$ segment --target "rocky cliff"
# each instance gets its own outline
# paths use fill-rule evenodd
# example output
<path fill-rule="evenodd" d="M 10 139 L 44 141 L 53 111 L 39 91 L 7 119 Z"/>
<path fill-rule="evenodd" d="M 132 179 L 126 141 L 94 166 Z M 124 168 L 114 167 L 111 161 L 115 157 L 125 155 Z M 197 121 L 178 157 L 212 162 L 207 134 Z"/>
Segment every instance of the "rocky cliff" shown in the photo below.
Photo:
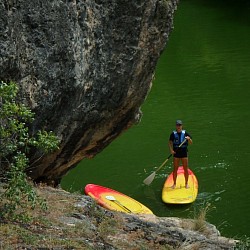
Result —
<path fill-rule="evenodd" d="M 49 182 L 58 181 L 70 169 L 85 157 L 92 157 L 102 150 L 123 131 L 139 121 L 141 116 L 140 107 L 150 89 L 157 61 L 167 41 L 172 28 L 173 14 L 176 8 L 178 0 L 83 0 L 0 0 L 0 80 L 7 81 L 12 80 L 18 83 L 21 90 L 20 101 L 26 103 L 36 114 L 36 119 L 31 129 L 35 132 L 41 128 L 54 131 L 60 139 L 60 149 L 49 156 L 41 157 L 39 152 L 34 152 L 28 173 L 34 180 Z"/>

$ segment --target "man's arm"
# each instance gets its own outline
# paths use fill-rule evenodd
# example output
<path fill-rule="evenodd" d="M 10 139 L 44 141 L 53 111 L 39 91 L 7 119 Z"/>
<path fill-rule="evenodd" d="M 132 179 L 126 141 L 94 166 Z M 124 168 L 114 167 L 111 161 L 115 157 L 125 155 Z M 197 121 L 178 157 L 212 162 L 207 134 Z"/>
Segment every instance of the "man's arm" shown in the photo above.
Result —
<path fill-rule="evenodd" d="M 169 145 L 169 149 L 171 154 L 175 154 L 175 151 L 173 149 L 173 141 L 169 140 L 168 145 Z"/>
<path fill-rule="evenodd" d="M 191 137 L 190 134 L 186 133 L 185 139 L 186 138 L 188 140 L 188 144 L 190 144 L 190 146 L 193 142 Z"/>

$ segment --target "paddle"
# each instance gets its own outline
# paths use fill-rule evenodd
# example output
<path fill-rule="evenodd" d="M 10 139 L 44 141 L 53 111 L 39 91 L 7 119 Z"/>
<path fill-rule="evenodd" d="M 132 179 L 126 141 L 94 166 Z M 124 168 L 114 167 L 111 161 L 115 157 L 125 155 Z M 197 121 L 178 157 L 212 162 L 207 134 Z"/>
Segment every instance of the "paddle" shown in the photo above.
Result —
<path fill-rule="evenodd" d="M 145 179 L 144 179 L 143 183 L 147 185 L 150 185 L 154 179 L 156 174 L 156 172 L 158 172 L 167 162 L 172 155 L 171 153 L 167 158 L 161 165 L 161 166 L 156 169 L 156 171 L 155 171 L 151 174 Z M 186 139 L 177 147 L 179 148 L 188 140 Z"/>
<path fill-rule="evenodd" d="M 114 196 L 106 196 L 106 200 L 107 199 L 114 202 L 115 203 L 125 210 L 130 213 L 132 213 L 132 211 L 122 204 L 117 200 L 116 199 Z"/>

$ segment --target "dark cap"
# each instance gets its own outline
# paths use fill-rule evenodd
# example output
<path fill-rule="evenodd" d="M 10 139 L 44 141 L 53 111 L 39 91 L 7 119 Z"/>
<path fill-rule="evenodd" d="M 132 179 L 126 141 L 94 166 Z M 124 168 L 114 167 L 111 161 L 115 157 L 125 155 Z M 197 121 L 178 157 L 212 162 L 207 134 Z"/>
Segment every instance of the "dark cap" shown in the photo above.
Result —
<path fill-rule="evenodd" d="M 181 120 L 176 120 L 176 125 L 182 125 L 183 124 Z"/>

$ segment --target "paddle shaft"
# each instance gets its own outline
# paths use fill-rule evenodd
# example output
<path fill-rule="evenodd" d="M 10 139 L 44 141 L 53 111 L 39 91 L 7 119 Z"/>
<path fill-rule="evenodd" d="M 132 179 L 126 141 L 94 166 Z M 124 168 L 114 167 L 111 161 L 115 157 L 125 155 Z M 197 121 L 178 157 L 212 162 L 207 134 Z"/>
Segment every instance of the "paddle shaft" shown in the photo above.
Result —
<path fill-rule="evenodd" d="M 118 201 L 116 200 L 114 200 L 112 201 L 121 207 L 125 210 L 129 212 L 130 213 L 132 213 L 132 211 Z"/>
<path fill-rule="evenodd" d="M 149 185 L 150 185 L 150 184 L 154 179 L 157 171 L 159 171 L 167 162 L 172 155 L 171 153 L 164 162 L 152 173 L 145 179 L 144 178 L 144 182 L 143 180 L 144 184 Z M 178 146 L 177 150 L 188 140 L 186 139 Z"/>
<path fill-rule="evenodd" d="M 158 167 L 155 172 L 158 172 L 167 162 L 171 157 L 172 155 L 171 153 L 167 158 L 161 165 L 161 166 Z M 187 140 L 186 138 L 178 147 L 177 149 L 179 149 Z"/>
<path fill-rule="evenodd" d="M 106 199 L 109 199 L 107 200 L 112 201 L 118 205 L 122 208 L 130 213 L 132 213 L 132 211 L 117 200 L 116 199 L 114 196 L 108 196 L 110 195 L 106 196 Z"/>
<path fill-rule="evenodd" d="M 158 172 L 167 162 L 171 157 L 172 155 L 171 153 L 164 162 L 157 168 L 155 172 Z"/>

